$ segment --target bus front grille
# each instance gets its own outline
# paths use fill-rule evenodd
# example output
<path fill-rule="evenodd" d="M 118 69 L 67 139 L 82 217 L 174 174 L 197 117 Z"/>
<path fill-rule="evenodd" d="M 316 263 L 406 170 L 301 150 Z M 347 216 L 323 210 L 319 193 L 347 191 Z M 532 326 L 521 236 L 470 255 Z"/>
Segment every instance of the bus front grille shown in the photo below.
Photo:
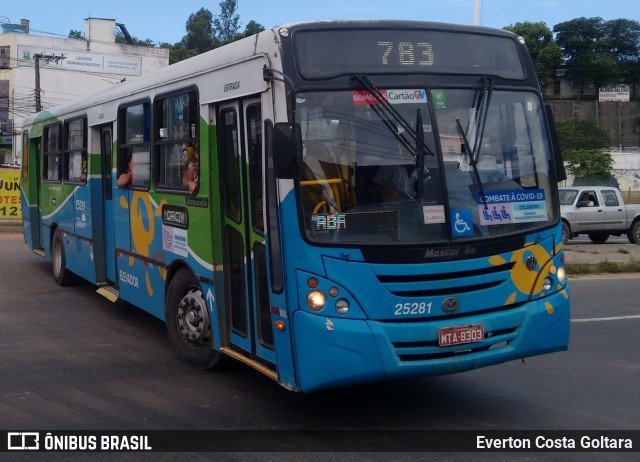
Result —
<path fill-rule="evenodd" d="M 413 274 L 408 272 L 398 274 L 398 270 L 394 267 L 394 274 L 388 274 L 380 267 L 376 273 L 377 280 L 392 294 L 401 297 L 418 297 L 451 296 L 483 291 L 497 287 L 509 281 L 514 263 L 509 262 L 499 265 L 479 268 L 474 270 L 454 271 L 447 271 L 435 273 Z"/>

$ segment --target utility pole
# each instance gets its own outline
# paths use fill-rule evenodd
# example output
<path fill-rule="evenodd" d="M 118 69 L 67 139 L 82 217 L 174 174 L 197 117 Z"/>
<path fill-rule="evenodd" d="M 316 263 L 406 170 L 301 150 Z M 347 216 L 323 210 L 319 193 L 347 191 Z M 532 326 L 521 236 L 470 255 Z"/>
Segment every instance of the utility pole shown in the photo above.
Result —
<path fill-rule="evenodd" d="M 41 54 L 34 54 L 35 66 L 35 107 L 36 113 L 40 113 L 42 109 L 41 105 L 40 92 L 40 62 Z"/>
<path fill-rule="evenodd" d="M 60 60 L 65 59 L 65 55 L 46 55 L 43 53 L 34 54 L 35 72 L 35 108 L 37 113 L 41 112 L 42 108 L 40 94 L 41 96 L 40 75 L 40 60 L 43 59 L 47 63 L 55 61 L 57 65 Z"/>
<path fill-rule="evenodd" d="M 479 25 L 480 23 L 479 16 L 480 18 L 480 8 L 479 4 L 480 0 L 474 0 L 474 20 L 473 24 L 475 25 Z"/>

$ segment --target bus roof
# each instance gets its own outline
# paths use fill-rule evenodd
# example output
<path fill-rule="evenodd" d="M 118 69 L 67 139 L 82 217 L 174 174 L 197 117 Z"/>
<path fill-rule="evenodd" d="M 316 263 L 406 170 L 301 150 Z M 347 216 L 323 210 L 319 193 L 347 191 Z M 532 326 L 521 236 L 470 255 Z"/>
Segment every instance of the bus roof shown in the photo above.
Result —
<path fill-rule="evenodd" d="M 24 119 L 24 126 L 40 123 L 44 123 L 87 108 L 101 105 L 130 96 L 132 100 L 140 97 L 141 93 L 164 86 L 168 83 L 178 82 L 251 57 L 280 50 L 279 32 L 283 29 L 298 30 L 318 29 L 322 30 L 355 28 L 398 29 L 425 29 L 430 30 L 480 34 L 516 38 L 516 34 L 507 31 L 485 27 L 422 21 L 398 20 L 324 20 L 320 21 L 303 21 L 286 23 L 171 65 L 136 78 L 119 83 L 115 87 L 100 91 L 81 99 L 47 109 Z M 104 123 L 112 119 L 106 118 Z"/>

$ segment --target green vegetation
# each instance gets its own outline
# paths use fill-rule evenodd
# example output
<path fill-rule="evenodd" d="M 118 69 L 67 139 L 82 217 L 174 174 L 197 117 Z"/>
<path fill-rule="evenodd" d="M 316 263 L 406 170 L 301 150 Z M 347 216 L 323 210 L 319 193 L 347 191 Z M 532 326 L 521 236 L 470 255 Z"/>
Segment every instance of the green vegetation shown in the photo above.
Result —
<path fill-rule="evenodd" d="M 191 14 L 185 24 L 186 34 L 181 41 L 174 44 L 163 42 L 157 45 L 157 47 L 169 49 L 170 56 L 169 64 L 173 64 L 242 38 L 253 35 L 264 30 L 264 26 L 252 20 L 247 23 L 245 30 L 241 32 L 241 24 L 239 15 L 237 14 L 238 0 L 224 0 L 219 3 L 220 15 L 215 15 L 209 10 L 203 7 L 196 12 Z M 143 40 L 136 37 L 124 37 L 121 31 L 116 30 L 116 43 L 130 43 L 140 46 L 156 47 L 156 44 L 150 39 Z M 84 34 L 79 30 L 70 30 L 68 37 L 74 39 L 84 39 Z"/>
<path fill-rule="evenodd" d="M 623 263 L 605 260 L 596 264 L 587 264 L 583 263 L 567 264 L 566 268 L 568 275 L 582 275 L 589 274 L 612 273 L 640 273 L 640 261 L 635 261 Z"/>
<path fill-rule="evenodd" d="M 604 151 L 610 144 L 610 139 L 608 131 L 600 127 L 592 120 L 567 119 L 556 121 L 556 127 L 560 148 L 568 171 L 575 176 L 574 185 L 609 185 L 617 187 L 617 182 L 611 173 L 613 165 L 613 159 L 611 155 Z"/>
<path fill-rule="evenodd" d="M 241 24 L 239 15 L 237 14 L 238 0 L 224 0 L 219 3 L 220 15 L 215 15 L 208 9 L 202 8 L 189 16 L 185 26 L 186 34 L 181 41 L 172 45 L 168 43 L 163 43 L 159 46 L 170 50 L 170 64 L 177 62 L 262 31 L 264 27 L 252 19 L 246 26 L 245 30 L 241 32 Z"/>
<path fill-rule="evenodd" d="M 543 22 L 524 22 L 505 27 L 504 29 L 515 33 L 524 38 L 535 67 L 537 76 L 541 87 L 549 85 L 552 81 L 556 70 L 563 62 L 562 51 L 558 44 L 554 41 L 551 29 Z"/>

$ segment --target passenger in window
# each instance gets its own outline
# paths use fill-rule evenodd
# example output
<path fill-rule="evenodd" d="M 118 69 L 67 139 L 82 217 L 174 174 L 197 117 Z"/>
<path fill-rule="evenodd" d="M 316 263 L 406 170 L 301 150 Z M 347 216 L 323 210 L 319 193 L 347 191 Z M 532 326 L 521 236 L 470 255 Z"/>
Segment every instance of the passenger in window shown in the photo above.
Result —
<path fill-rule="evenodd" d="M 580 200 L 582 202 L 586 202 L 586 206 L 590 206 L 590 207 L 595 205 L 595 203 L 592 197 L 588 192 L 584 192 L 581 197 Z"/>
<path fill-rule="evenodd" d="M 132 153 L 129 153 L 127 163 L 127 171 L 119 176 L 117 180 L 117 187 L 123 188 L 130 184 L 132 181 L 133 176 L 133 172 Z"/>
<path fill-rule="evenodd" d="M 378 200 L 386 202 L 392 202 L 405 200 L 415 198 L 418 190 L 418 170 L 415 166 L 405 165 L 382 165 L 378 169 L 372 179 L 372 190 L 378 196 Z M 428 169 L 424 166 L 423 190 L 430 178 Z"/>
<path fill-rule="evenodd" d="M 197 190 L 199 183 L 199 162 L 198 158 L 197 149 L 194 145 L 190 144 L 185 149 L 187 165 L 183 181 L 183 186 L 188 187 L 189 193 L 193 193 Z"/>
<path fill-rule="evenodd" d="M 83 160 L 82 161 L 82 172 L 80 178 L 80 179 L 82 182 L 86 182 L 87 178 L 87 160 L 85 159 Z"/>

